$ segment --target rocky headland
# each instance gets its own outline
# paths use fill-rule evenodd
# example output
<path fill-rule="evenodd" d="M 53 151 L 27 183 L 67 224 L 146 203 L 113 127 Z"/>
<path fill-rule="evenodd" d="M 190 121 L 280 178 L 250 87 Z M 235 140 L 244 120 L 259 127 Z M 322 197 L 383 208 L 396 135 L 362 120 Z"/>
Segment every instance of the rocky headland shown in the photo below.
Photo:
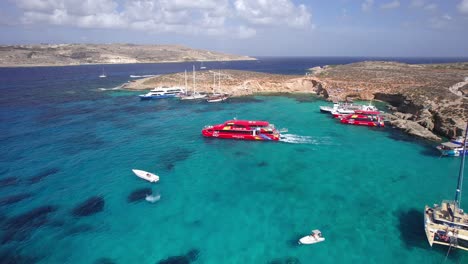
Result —
<path fill-rule="evenodd" d="M 136 63 L 155 63 L 172 62 L 195 61 L 221 61 L 244 60 L 253 60 L 255 59 L 247 56 L 241 56 L 190 48 L 179 45 L 146 45 L 124 44 L 40 44 L 36 45 L 0 45 L 0 67 L 20 67 L 43 66 L 60 66 L 94 64 L 113 64 Z"/>
<path fill-rule="evenodd" d="M 386 118 L 393 125 L 413 135 L 433 140 L 440 140 L 439 136 L 452 137 L 462 135 L 468 119 L 468 63 L 416 65 L 392 62 L 361 62 L 344 65 L 317 67 L 312 68 L 310 74 L 305 75 L 284 75 L 232 70 L 210 71 L 212 70 L 196 71 L 196 89 L 200 92 L 219 92 L 237 96 L 274 93 L 307 93 L 320 96 L 330 101 L 355 100 L 377 100 L 386 102 L 391 106 L 392 114 L 386 114 Z M 185 86 L 185 76 L 183 72 L 130 81 L 123 86 L 124 89 L 135 89 L 142 90 L 151 89 L 157 86 Z M 191 72 L 187 73 L 189 91 L 193 89 Z M 221 75 L 220 86 L 212 80 L 217 73 Z"/>

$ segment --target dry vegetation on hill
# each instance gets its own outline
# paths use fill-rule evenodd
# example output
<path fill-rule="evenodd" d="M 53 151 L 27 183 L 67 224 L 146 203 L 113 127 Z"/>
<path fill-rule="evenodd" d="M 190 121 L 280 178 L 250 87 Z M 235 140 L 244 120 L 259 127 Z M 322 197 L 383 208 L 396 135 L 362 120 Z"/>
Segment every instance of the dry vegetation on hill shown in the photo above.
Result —
<path fill-rule="evenodd" d="M 242 60 L 251 60 L 252 58 L 245 56 L 240 56 L 189 48 L 178 45 L 145 45 L 123 44 L 42 44 L 38 45 L 28 45 L 0 46 L 0 66 L 5 67 L 32 66 L 60 66 L 71 65 L 94 64 L 150 63 L 167 62 L 198 61 L 219 61 Z"/>

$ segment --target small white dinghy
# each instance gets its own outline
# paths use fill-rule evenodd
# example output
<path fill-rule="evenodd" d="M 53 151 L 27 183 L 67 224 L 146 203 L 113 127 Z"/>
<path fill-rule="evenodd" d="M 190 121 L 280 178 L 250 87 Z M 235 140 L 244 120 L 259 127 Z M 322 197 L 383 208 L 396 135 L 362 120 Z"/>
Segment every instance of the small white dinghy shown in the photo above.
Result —
<path fill-rule="evenodd" d="M 159 176 L 156 175 L 152 173 L 141 170 L 133 169 L 132 170 L 137 176 L 150 182 L 155 182 L 159 181 Z"/>
<path fill-rule="evenodd" d="M 322 242 L 326 239 L 323 237 L 322 238 L 322 234 L 320 230 L 313 230 L 311 235 L 306 236 L 301 238 L 298 242 L 300 244 L 313 244 L 321 242 Z"/>

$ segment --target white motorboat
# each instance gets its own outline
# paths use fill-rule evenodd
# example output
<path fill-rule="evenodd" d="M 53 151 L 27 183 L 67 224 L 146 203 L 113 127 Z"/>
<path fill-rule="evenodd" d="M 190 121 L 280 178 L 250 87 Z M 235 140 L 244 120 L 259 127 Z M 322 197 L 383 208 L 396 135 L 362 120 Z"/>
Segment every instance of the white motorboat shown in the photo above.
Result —
<path fill-rule="evenodd" d="M 181 94 L 185 93 L 184 89 L 180 87 L 175 86 L 173 87 L 156 87 L 146 94 L 139 95 L 140 99 L 143 100 L 160 99 L 169 98 L 173 98 Z"/>
<path fill-rule="evenodd" d="M 322 238 L 322 234 L 320 230 L 313 230 L 311 235 L 306 236 L 301 238 L 298 242 L 300 244 L 313 244 L 321 242 L 322 242 L 326 239 L 323 237 Z"/>
<path fill-rule="evenodd" d="M 159 176 L 156 175 L 152 173 L 146 171 L 134 169 L 131 170 L 137 175 L 135 176 L 137 176 L 150 182 L 155 182 L 159 181 Z"/>
<path fill-rule="evenodd" d="M 339 110 L 337 109 L 342 105 L 339 103 L 335 103 L 334 102 L 333 107 L 327 106 L 320 106 L 320 111 L 323 113 L 331 113 L 333 111 Z"/>

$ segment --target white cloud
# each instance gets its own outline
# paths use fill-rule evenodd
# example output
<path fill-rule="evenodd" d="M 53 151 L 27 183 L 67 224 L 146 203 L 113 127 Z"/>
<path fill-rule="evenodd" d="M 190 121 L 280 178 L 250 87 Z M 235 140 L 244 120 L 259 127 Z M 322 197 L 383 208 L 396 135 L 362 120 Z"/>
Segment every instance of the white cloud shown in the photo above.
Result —
<path fill-rule="evenodd" d="M 239 38 L 249 38 L 254 36 L 255 34 L 256 36 L 256 31 L 255 29 L 243 26 L 240 26 L 237 30 L 237 32 L 236 33 Z"/>
<path fill-rule="evenodd" d="M 457 7 L 459 11 L 460 12 L 466 14 L 468 14 L 468 0 L 462 0 Z"/>
<path fill-rule="evenodd" d="M 108 13 L 113 11 L 117 7 L 117 3 L 112 0 L 100 0 L 96 1 L 90 0 L 16 0 L 15 2 L 19 8 L 29 11 L 46 13 L 51 14 L 58 10 L 66 10 L 68 14 L 79 15 L 91 15 L 101 13 Z"/>
<path fill-rule="evenodd" d="M 255 36 L 259 25 L 263 27 L 276 25 L 299 28 L 313 27 L 309 10 L 303 5 L 296 5 L 290 0 L 163 0 L 15 0 L 15 4 L 22 13 L 20 21 L 25 24 L 46 24 L 87 28 L 112 28 L 138 30 L 150 32 L 168 32 L 185 34 L 222 35 L 244 38 Z"/>
<path fill-rule="evenodd" d="M 425 0 L 412 0 L 410 6 L 413 7 L 423 7 L 425 4 Z"/>
<path fill-rule="evenodd" d="M 235 0 L 234 5 L 238 15 L 253 25 L 288 25 L 292 27 L 305 27 L 312 26 L 310 21 L 311 17 L 310 13 L 304 5 L 300 5 L 296 6 L 289 0 Z"/>
<path fill-rule="evenodd" d="M 371 10 L 373 6 L 374 2 L 374 0 L 364 0 L 364 1 L 361 5 L 361 10 L 365 12 L 367 12 Z"/>
<path fill-rule="evenodd" d="M 398 0 L 394 0 L 396 1 L 389 2 L 385 4 L 383 4 L 379 7 L 382 9 L 394 9 L 399 7 L 400 6 L 400 2 Z"/>
<path fill-rule="evenodd" d="M 424 6 L 424 9 L 428 11 L 433 11 L 437 10 L 437 6 L 438 7 L 436 4 L 432 3 L 431 4 L 427 4 L 429 5 Z"/>
<path fill-rule="evenodd" d="M 441 17 L 434 17 L 429 20 L 429 26 L 434 29 L 443 29 L 448 27 L 451 19 L 451 17 L 447 15 L 445 15 Z"/>

